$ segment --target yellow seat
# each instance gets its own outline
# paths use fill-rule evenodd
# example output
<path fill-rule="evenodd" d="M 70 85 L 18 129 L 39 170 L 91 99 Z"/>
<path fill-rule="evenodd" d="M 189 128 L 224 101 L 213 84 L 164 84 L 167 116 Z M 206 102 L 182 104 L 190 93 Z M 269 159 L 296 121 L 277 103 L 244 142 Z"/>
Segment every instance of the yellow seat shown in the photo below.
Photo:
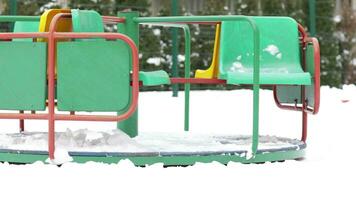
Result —
<path fill-rule="evenodd" d="M 41 15 L 39 25 L 39 32 L 48 32 L 50 27 L 50 24 L 55 15 L 61 13 L 71 13 L 71 10 L 69 9 L 51 9 L 46 11 Z M 56 30 L 58 32 L 71 32 L 72 28 L 72 23 L 70 18 L 63 18 L 58 21 L 55 31 Z M 47 39 L 43 38 L 38 38 L 37 41 L 40 42 L 47 42 Z M 69 39 L 60 39 L 56 41 L 67 41 L 71 39 Z M 57 67 L 55 67 L 55 76 L 57 79 Z M 56 55 L 57 55 L 56 51 L 55 54 Z"/>
<path fill-rule="evenodd" d="M 56 14 L 63 13 L 71 13 L 71 10 L 69 9 L 51 9 L 46 11 L 41 15 L 40 19 L 39 32 L 48 32 L 49 30 L 50 24 L 53 18 Z M 57 25 L 56 30 L 58 32 L 70 32 L 72 28 L 72 26 L 71 19 L 67 18 L 64 18 L 60 19 Z M 43 38 L 39 38 L 38 41 L 42 42 L 47 40 Z"/>
<path fill-rule="evenodd" d="M 196 70 L 195 77 L 196 78 L 203 78 L 207 79 L 218 78 L 219 70 L 218 62 L 219 58 L 219 53 L 220 39 L 221 25 L 217 23 L 216 28 L 215 39 L 214 44 L 213 57 L 212 62 L 209 68 L 205 70 Z"/>

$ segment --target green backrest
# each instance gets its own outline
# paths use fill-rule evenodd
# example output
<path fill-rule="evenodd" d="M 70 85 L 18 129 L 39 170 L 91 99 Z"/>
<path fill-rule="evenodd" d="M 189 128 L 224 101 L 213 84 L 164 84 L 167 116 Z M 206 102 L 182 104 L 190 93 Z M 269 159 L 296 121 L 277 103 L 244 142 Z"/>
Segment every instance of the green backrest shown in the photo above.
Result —
<path fill-rule="evenodd" d="M 73 32 L 104 32 L 104 28 L 102 18 L 98 12 L 91 10 L 83 10 L 73 9 L 71 10 L 72 16 L 72 20 Z"/>
<path fill-rule="evenodd" d="M 18 21 L 14 23 L 14 28 L 13 32 L 38 32 L 39 28 L 39 22 L 37 21 Z M 23 38 L 19 39 L 13 39 L 13 41 L 31 41 L 34 39 L 30 38 Z"/>
<path fill-rule="evenodd" d="M 294 19 L 287 17 L 252 17 L 260 30 L 260 64 L 261 72 L 289 73 L 298 72 L 302 72 L 300 60 L 300 54 L 297 23 Z M 220 78 L 226 78 L 227 72 L 237 71 L 251 73 L 253 70 L 253 58 L 254 54 L 253 43 L 253 30 L 247 22 L 239 21 L 223 21 L 222 24 L 220 48 L 219 67 Z"/>
<path fill-rule="evenodd" d="M 57 90 L 58 110 L 65 111 L 119 111 L 124 109 L 128 106 L 130 98 L 130 55 L 128 46 L 123 41 L 107 41 L 103 39 L 82 39 L 69 42 L 59 42 L 57 45 Z M 76 32 L 103 32 L 102 20 L 99 14 L 94 11 L 88 11 L 72 10 L 73 18 L 72 17 L 73 30 Z"/>

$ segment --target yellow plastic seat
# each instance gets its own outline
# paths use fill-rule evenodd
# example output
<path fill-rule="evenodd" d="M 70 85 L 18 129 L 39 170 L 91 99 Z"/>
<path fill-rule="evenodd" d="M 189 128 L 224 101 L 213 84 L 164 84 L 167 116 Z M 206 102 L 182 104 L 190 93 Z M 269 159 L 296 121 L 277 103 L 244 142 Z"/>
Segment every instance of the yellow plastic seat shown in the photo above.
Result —
<path fill-rule="evenodd" d="M 219 53 L 220 39 L 221 25 L 217 23 L 216 28 L 215 39 L 214 44 L 213 57 L 212 62 L 209 68 L 205 70 L 199 70 L 201 69 L 196 70 L 195 74 L 195 78 L 203 78 L 207 79 L 218 78 L 219 70 L 218 62 L 219 58 Z"/>
<path fill-rule="evenodd" d="M 39 32 L 48 32 L 49 30 L 50 24 L 55 15 L 61 13 L 71 13 L 71 10 L 69 9 L 51 9 L 46 11 L 41 15 L 40 20 L 39 28 Z M 64 18 L 60 19 L 57 25 L 56 30 L 58 32 L 70 32 L 72 28 L 72 26 L 71 19 L 67 18 Z M 43 38 L 39 38 L 38 41 L 42 42 L 47 40 Z"/>

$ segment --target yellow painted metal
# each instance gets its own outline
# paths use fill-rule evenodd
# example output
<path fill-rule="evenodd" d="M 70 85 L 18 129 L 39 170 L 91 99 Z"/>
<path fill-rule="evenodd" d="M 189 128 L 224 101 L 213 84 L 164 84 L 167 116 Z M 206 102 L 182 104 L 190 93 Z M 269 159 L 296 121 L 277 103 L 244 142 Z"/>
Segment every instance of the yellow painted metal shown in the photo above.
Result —
<path fill-rule="evenodd" d="M 217 78 L 219 73 L 219 69 L 218 65 L 219 55 L 220 39 L 221 25 L 217 23 L 216 27 L 215 40 L 214 44 L 213 57 L 211 65 L 208 69 L 204 70 L 196 70 L 195 77 L 196 78 L 203 78 L 208 79 Z"/>
<path fill-rule="evenodd" d="M 55 15 L 61 13 L 71 13 L 71 10 L 69 9 L 51 9 L 46 11 L 41 15 L 40 19 L 39 28 L 39 32 L 48 32 L 49 30 L 50 24 Z M 64 19 L 60 19 L 57 24 L 56 29 L 57 32 L 71 32 L 72 30 L 72 23 L 70 18 L 62 18 Z M 48 40 L 44 38 L 38 38 L 37 41 L 40 42 L 45 42 Z M 70 39 L 59 39 L 56 41 L 67 41 Z M 55 75 L 57 79 L 57 67 L 55 67 Z M 56 55 L 57 55 L 56 51 L 55 54 Z"/>
<path fill-rule="evenodd" d="M 47 32 L 49 31 L 49 27 L 52 20 L 55 15 L 61 13 L 69 13 L 72 11 L 69 9 L 51 9 L 46 11 L 41 15 L 40 19 L 39 32 Z M 72 28 L 72 26 L 71 19 L 63 18 L 64 19 L 60 19 L 57 25 L 56 30 L 58 32 L 70 32 Z M 38 41 L 42 42 L 47 40 L 43 38 L 39 38 Z"/>

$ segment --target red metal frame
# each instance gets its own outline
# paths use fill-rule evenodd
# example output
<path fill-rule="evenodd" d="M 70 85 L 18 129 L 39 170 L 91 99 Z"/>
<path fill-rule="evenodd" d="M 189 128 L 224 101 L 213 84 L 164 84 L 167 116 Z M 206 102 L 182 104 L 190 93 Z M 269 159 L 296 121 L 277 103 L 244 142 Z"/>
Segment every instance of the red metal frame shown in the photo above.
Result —
<path fill-rule="evenodd" d="M 313 114 L 317 114 L 319 110 L 320 102 L 320 49 L 318 41 L 316 38 L 312 38 L 308 37 L 307 36 L 304 29 L 299 25 L 298 28 L 302 36 L 302 41 L 303 47 L 302 45 L 303 50 L 302 55 L 303 61 L 303 68 L 305 65 L 304 50 L 305 50 L 307 43 L 312 43 L 314 47 L 314 67 L 315 65 L 314 77 L 312 77 L 314 81 L 314 106 L 315 107 L 311 108 L 307 106 L 305 108 L 306 112 Z M 304 107 L 300 106 L 296 106 L 284 105 L 279 102 L 277 95 L 276 87 L 275 85 L 273 89 L 274 93 L 274 99 L 276 103 L 277 106 L 282 109 L 298 111 L 302 111 Z"/>
<path fill-rule="evenodd" d="M 304 71 L 306 66 L 305 53 L 307 43 L 312 43 L 314 48 L 314 77 L 312 77 L 314 81 L 314 107 L 312 108 L 308 107 L 307 102 L 303 99 L 305 99 L 305 86 L 301 86 L 301 97 L 303 101 L 301 106 L 296 106 L 284 105 L 279 102 L 277 95 L 277 90 L 275 85 L 273 88 L 273 94 L 275 102 L 278 107 L 282 109 L 289 110 L 302 111 L 302 135 L 301 140 L 305 142 L 307 138 L 307 113 L 314 114 L 314 115 L 318 113 L 320 105 L 320 49 L 318 41 L 316 38 L 308 37 L 306 32 L 304 28 L 298 23 L 298 30 L 301 35 L 301 42 L 303 51 L 302 52 L 302 60 Z"/>
<path fill-rule="evenodd" d="M 211 79 L 195 78 L 170 78 L 172 84 L 177 84 L 182 83 L 182 84 L 186 83 L 197 84 L 226 84 L 226 80 L 218 79 Z"/>
<path fill-rule="evenodd" d="M 102 16 L 103 22 L 107 24 L 114 24 L 121 23 L 125 23 L 125 18 L 123 18 L 112 16 Z"/>
<path fill-rule="evenodd" d="M 120 121 L 128 118 L 135 112 L 138 103 L 139 87 L 139 63 L 138 50 L 135 44 L 128 36 L 118 33 L 73 33 L 55 32 L 55 30 L 58 20 L 63 17 L 70 17 L 70 13 L 60 13 L 54 17 L 50 25 L 50 31 L 41 33 L 0 33 L 0 38 L 3 39 L 26 38 L 48 38 L 48 71 L 47 75 L 48 83 L 48 113 L 38 113 L 32 112 L 28 114 L 21 111 L 18 113 L 0 113 L 0 119 L 20 119 L 20 129 L 23 128 L 23 120 L 27 119 L 48 120 L 48 150 L 50 159 L 54 159 L 55 143 L 55 120 L 96 121 Z M 69 115 L 63 114 L 55 114 L 55 100 L 54 96 L 55 88 L 55 56 L 56 40 L 63 38 L 97 38 L 99 37 L 111 40 L 118 39 L 122 40 L 128 44 L 131 49 L 132 59 L 132 98 L 130 106 L 126 112 L 118 116 L 104 115 L 76 115 L 72 111 Z M 110 18 L 110 20 L 117 22 L 116 18 Z"/>

